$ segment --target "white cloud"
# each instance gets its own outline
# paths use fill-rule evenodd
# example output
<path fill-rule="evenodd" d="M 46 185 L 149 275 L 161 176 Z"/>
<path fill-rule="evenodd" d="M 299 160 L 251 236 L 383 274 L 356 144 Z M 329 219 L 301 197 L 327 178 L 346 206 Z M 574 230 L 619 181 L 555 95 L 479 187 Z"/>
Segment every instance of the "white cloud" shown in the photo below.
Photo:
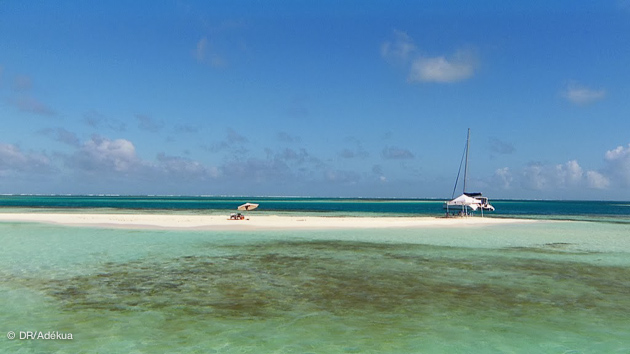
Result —
<path fill-rule="evenodd" d="M 618 180 L 621 185 L 626 186 L 630 186 L 630 143 L 627 147 L 619 146 L 612 150 L 607 151 L 604 156 L 607 166 L 606 170 L 612 177 Z"/>
<path fill-rule="evenodd" d="M 41 173 L 49 171 L 52 169 L 51 163 L 48 157 L 42 154 L 25 152 L 21 150 L 18 146 L 11 144 L 0 143 L 0 176 L 4 176 L 18 172 L 32 172 Z"/>
<path fill-rule="evenodd" d="M 493 182 L 494 185 L 499 186 L 503 189 L 510 189 L 512 185 L 513 177 L 511 172 L 509 168 L 508 167 L 504 167 L 496 170 L 492 178 Z"/>
<path fill-rule="evenodd" d="M 555 185 L 562 186 L 576 186 L 580 184 L 582 180 L 584 174 L 582 169 L 576 160 L 571 160 L 564 164 L 556 165 L 552 175 L 555 180 Z"/>
<path fill-rule="evenodd" d="M 204 181 L 219 177 L 219 171 L 216 167 L 206 166 L 199 162 L 184 157 L 168 155 L 164 153 L 159 153 L 154 161 L 141 159 L 137 154 L 135 145 L 127 139 L 110 139 L 98 136 L 94 136 L 89 140 L 85 142 L 71 155 L 66 157 L 66 165 L 71 168 L 70 173 L 79 175 L 83 173 L 96 176 L 99 181 L 118 180 L 122 177 L 130 184 L 139 183 L 150 180 L 149 187 L 154 187 L 165 182 L 172 182 L 179 183 L 183 181 Z"/>
<path fill-rule="evenodd" d="M 408 68 L 408 82 L 425 82 L 448 83 L 456 82 L 465 80 L 473 76 L 477 65 L 477 59 L 472 50 L 459 50 L 450 56 L 441 55 L 437 56 L 422 55 L 412 39 L 406 32 L 394 30 L 394 40 L 384 42 L 381 46 L 381 56 L 388 61 L 402 64 Z"/>
<path fill-rule="evenodd" d="M 472 55 L 463 51 L 459 51 L 453 57 L 447 58 L 443 56 L 435 57 L 420 57 L 413 61 L 408 78 L 410 82 L 427 82 L 448 83 L 462 81 L 471 77 L 474 73 L 476 62 Z"/>
<path fill-rule="evenodd" d="M 607 151 L 605 155 L 605 159 L 608 161 L 622 160 L 626 160 L 630 159 L 630 144 L 628 144 L 628 148 L 624 148 L 623 146 L 619 146 L 616 148 L 612 150 Z"/>
<path fill-rule="evenodd" d="M 132 168 L 139 160 L 136 155 L 135 147 L 131 141 L 124 139 L 117 139 L 112 141 L 107 139 L 92 139 L 85 144 L 83 148 L 86 152 L 98 161 L 102 163 L 111 165 L 116 171 L 126 171 Z"/>
<path fill-rule="evenodd" d="M 537 163 L 533 163 L 524 168 L 522 174 L 522 178 L 521 182 L 524 187 L 530 189 L 537 190 L 541 190 L 546 188 L 548 184 L 547 179 L 545 175 L 543 166 Z"/>
<path fill-rule="evenodd" d="M 586 174 L 586 178 L 588 187 L 594 189 L 607 189 L 610 185 L 610 181 L 607 177 L 600 173 L 596 171 L 587 171 Z"/>
<path fill-rule="evenodd" d="M 606 90 L 596 90 L 580 85 L 576 83 L 570 83 L 567 87 L 562 94 L 566 99 L 575 104 L 580 105 L 586 105 L 600 100 L 606 97 Z"/>
<path fill-rule="evenodd" d="M 0 157 L 3 157 L 0 161 L 3 165 L 8 165 L 17 162 L 21 162 L 25 160 L 25 157 L 17 146 L 10 144 L 0 144 Z"/>
<path fill-rule="evenodd" d="M 585 169 L 574 159 L 562 164 L 552 164 L 532 163 L 523 168 L 513 171 L 506 167 L 497 169 L 489 179 L 493 186 L 507 190 L 515 190 L 520 187 L 529 190 L 560 195 L 563 191 L 568 192 L 582 189 L 603 190 L 620 190 L 625 191 L 630 185 L 630 143 L 626 146 L 619 146 L 605 152 L 604 157 L 605 165 L 599 169 Z"/>
<path fill-rule="evenodd" d="M 608 177 L 599 172 L 591 170 L 585 172 L 576 160 L 571 160 L 563 164 L 551 165 L 545 165 L 538 163 L 531 164 L 524 168 L 520 175 L 520 185 L 528 189 L 544 191 L 563 190 L 568 190 L 581 188 L 604 189 L 608 188 L 610 184 Z"/>
<path fill-rule="evenodd" d="M 141 161 L 136 155 L 135 147 L 131 141 L 124 139 L 111 140 L 98 136 L 93 136 L 90 140 L 84 143 L 74 155 L 69 158 L 68 163 L 71 166 L 87 172 L 121 173 L 136 170 L 141 166 Z"/>

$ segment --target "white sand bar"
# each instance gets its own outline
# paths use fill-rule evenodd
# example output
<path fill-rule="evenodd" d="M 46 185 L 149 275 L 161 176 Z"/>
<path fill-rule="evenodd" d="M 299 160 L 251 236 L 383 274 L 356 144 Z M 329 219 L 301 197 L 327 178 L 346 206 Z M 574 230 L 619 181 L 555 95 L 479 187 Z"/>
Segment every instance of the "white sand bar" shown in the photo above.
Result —
<path fill-rule="evenodd" d="M 338 217 L 253 215 L 244 220 L 230 220 L 228 215 L 185 215 L 165 214 L 161 215 L 151 214 L 105 214 L 39 213 L 0 213 L 0 221 L 10 221 L 51 223 L 72 226 L 80 226 L 152 229 L 246 230 L 271 229 L 351 229 L 448 227 L 464 227 L 476 225 L 506 224 L 513 223 L 531 223 L 535 220 L 495 218 L 489 217 L 447 218 L 425 217 Z"/>

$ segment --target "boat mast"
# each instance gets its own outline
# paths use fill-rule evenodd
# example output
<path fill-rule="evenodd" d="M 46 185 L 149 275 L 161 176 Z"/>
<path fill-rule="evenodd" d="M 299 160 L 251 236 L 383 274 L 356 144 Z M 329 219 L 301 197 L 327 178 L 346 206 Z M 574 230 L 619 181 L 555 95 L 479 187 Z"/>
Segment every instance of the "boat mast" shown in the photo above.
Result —
<path fill-rule="evenodd" d="M 463 192 L 465 195 L 467 178 L 468 166 L 468 154 L 469 150 L 470 132 L 470 128 L 468 128 L 467 139 L 465 154 L 465 168 L 464 177 L 463 188 Z"/>

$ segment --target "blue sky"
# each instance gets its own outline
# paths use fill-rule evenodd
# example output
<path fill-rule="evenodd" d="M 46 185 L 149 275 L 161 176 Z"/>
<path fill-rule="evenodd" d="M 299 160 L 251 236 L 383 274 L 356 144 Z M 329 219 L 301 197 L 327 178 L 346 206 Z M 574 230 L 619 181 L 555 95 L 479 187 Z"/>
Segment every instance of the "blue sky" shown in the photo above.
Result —
<path fill-rule="evenodd" d="M 251 195 L 450 198 L 468 128 L 472 128 L 469 191 L 480 191 L 492 198 L 599 199 L 630 200 L 630 2 L 616 0 L 543 2 L 465 1 L 178 1 L 1 1 L 0 6 L 0 193 Z"/>

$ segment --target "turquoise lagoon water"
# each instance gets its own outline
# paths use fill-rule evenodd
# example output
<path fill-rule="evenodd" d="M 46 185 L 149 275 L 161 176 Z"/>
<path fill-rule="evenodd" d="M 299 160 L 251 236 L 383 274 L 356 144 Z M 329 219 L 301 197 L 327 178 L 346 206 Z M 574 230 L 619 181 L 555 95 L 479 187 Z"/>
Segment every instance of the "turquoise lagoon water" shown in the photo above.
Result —
<path fill-rule="evenodd" d="M 411 216 L 443 216 L 443 200 L 427 199 L 372 199 L 257 197 L 202 197 L 180 196 L 76 196 L 0 195 L 0 212 L 24 211 L 35 212 L 65 211 L 82 212 L 106 212 L 127 213 L 140 211 L 161 213 L 166 212 L 194 214 L 223 214 L 234 211 L 237 206 L 245 202 L 253 202 L 260 203 L 260 207 L 255 213 L 267 214 L 302 213 L 336 216 L 390 215 Z M 491 202 L 498 210 L 491 214 L 496 217 L 510 217 L 572 219 L 579 220 L 608 218 L 612 220 L 630 221 L 630 202 L 608 201 L 542 201 L 520 200 L 499 200 Z"/>
<path fill-rule="evenodd" d="M 605 215 L 583 215 L 588 221 L 556 221 L 461 228 L 439 228 L 387 230 L 212 231 L 133 230 L 69 227 L 30 223 L 0 222 L 0 352 L 15 353 L 374 353 L 630 353 L 630 225 L 623 216 Z M 72 333 L 73 340 L 9 340 L 5 334 L 9 332 L 32 331 Z M 193 208 L 173 212 L 197 213 Z M 43 210 L 64 210 L 45 205 Z"/>

